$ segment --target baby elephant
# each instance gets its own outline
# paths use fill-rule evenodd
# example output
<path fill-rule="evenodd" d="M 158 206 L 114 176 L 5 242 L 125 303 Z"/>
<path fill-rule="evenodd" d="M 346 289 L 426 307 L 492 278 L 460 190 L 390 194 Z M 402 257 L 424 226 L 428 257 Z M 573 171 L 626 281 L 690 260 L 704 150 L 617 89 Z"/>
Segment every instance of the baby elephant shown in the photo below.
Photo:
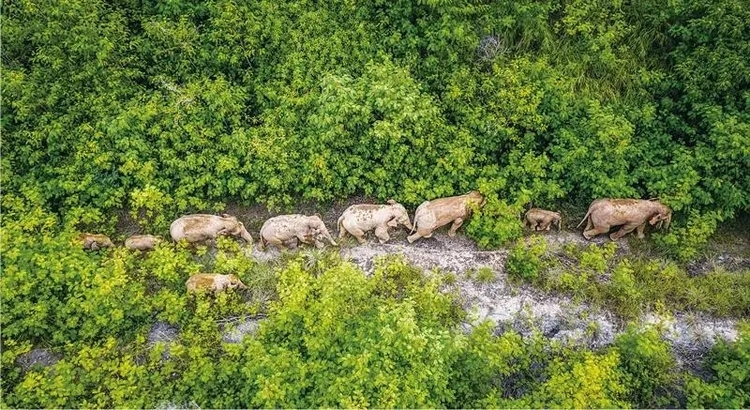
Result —
<path fill-rule="evenodd" d="M 260 248 L 263 249 L 268 243 L 280 249 L 289 248 L 295 248 L 299 242 L 309 244 L 313 244 L 320 249 L 324 246 L 320 239 L 325 239 L 335 246 L 337 245 L 334 241 L 322 220 L 318 215 L 308 216 L 297 214 L 283 215 L 271 218 L 266 221 L 261 228 L 260 233 Z"/>
<path fill-rule="evenodd" d="M 150 235 L 134 235 L 125 240 L 125 247 L 132 250 L 147 251 L 153 250 L 157 243 L 161 242 L 162 239 L 156 236 Z"/>
<path fill-rule="evenodd" d="M 550 225 L 556 225 L 558 232 L 561 228 L 561 217 L 560 213 L 537 208 L 533 208 L 526 212 L 524 219 L 524 225 L 529 226 L 533 230 L 539 231 L 544 230 L 550 230 Z"/>
<path fill-rule="evenodd" d="M 433 200 L 423 202 L 417 209 L 415 213 L 413 230 L 417 232 L 407 238 L 410 243 L 420 238 L 430 238 L 434 230 L 451 222 L 453 223 L 449 231 L 449 236 L 455 236 L 456 231 L 470 214 L 472 207 L 476 207 L 481 208 L 486 202 L 485 198 L 477 191 L 472 191 L 463 195 Z"/>
<path fill-rule="evenodd" d="M 83 233 L 79 235 L 79 239 L 83 246 L 83 250 L 98 250 L 104 248 L 114 247 L 115 246 L 111 240 L 106 235 L 100 234 Z"/>
<path fill-rule="evenodd" d="M 186 282 L 187 291 L 190 293 L 196 293 L 200 291 L 208 291 L 216 293 L 229 289 L 247 289 L 247 288 L 236 275 L 232 274 L 225 275 L 221 274 L 194 274 Z"/>
<path fill-rule="evenodd" d="M 396 227 L 400 224 L 404 225 L 407 229 L 411 230 L 412 228 L 407 211 L 402 205 L 392 200 L 388 200 L 386 205 L 375 205 L 365 204 L 353 205 L 346 209 L 338 220 L 339 238 L 343 238 L 347 233 L 351 233 L 361 244 L 365 243 L 364 233 L 375 228 L 375 234 L 381 244 L 389 240 L 388 227 Z"/>
<path fill-rule="evenodd" d="M 238 236 L 242 238 L 251 245 L 253 242 L 252 237 L 241 222 L 236 217 L 225 214 L 221 216 L 202 214 L 193 214 L 184 216 L 174 221 L 170 227 L 170 233 L 173 240 L 177 242 L 183 239 L 191 243 L 209 240 L 214 240 L 217 236 L 224 235 Z"/>

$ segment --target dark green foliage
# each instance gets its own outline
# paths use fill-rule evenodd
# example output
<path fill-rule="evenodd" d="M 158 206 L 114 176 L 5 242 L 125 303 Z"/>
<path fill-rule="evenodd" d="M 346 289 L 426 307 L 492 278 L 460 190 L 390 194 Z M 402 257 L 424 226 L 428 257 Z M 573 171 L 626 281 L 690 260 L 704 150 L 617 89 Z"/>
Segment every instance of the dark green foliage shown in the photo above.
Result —
<path fill-rule="evenodd" d="M 658 197 L 675 210 L 673 230 L 652 236 L 659 248 L 678 261 L 693 260 L 720 223 L 750 209 L 750 8 L 744 0 L 608 2 L 598 1 L 376 1 L 365 3 L 298 0 L 252 1 L 21 0 L 2 3 L 2 95 L 0 177 L 2 189 L 2 407 L 152 407 L 166 403 L 207 407 L 283 406 L 372 407 L 600 407 L 673 405 L 655 384 L 673 382 L 664 372 L 644 370 L 643 363 L 654 361 L 669 367 L 654 336 L 628 336 L 619 341 L 621 352 L 543 353 L 544 343 L 525 343 L 514 333 L 495 338 L 486 324 L 466 336 L 455 330 L 464 313 L 450 296 L 437 291 L 442 284 L 400 261 L 384 262 L 372 279 L 326 255 L 313 254 L 288 266 L 256 262 L 233 242 L 220 240 L 218 253 L 164 245 L 146 256 L 115 249 L 85 253 L 75 241 L 76 232 L 88 230 L 114 235 L 118 215 L 127 211 L 146 231 L 164 234 L 170 222 L 185 212 L 222 210 L 227 203 L 263 204 L 276 209 L 302 201 L 326 203 L 362 194 L 378 200 L 396 199 L 412 208 L 425 200 L 479 189 L 489 200 L 465 227 L 481 248 L 496 248 L 522 236 L 521 213 L 528 202 L 551 208 L 582 208 L 598 197 Z M 675 264 L 636 260 L 613 261 L 613 249 L 596 247 L 567 254 L 562 263 L 548 270 L 541 242 L 511 250 L 508 274 L 611 308 L 624 319 L 652 309 L 695 310 L 722 316 L 747 317 L 750 313 L 749 273 L 716 272 L 693 278 Z M 747 379 L 738 366 L 746 338 L 714 357 L 715 379 L 687 384 L 690 405 L 747 407 Z M 188 299 L 183 284 L 191 273 L 210 271 L 238 274 L 252 289 L 245 294 Z M 222 319 L 269 313 L 269 324 L 240 347 L 221 344 Z M 20 371 L 14 360 L 37 346 L 48 347 L 65 358 L 47 370 Z M 143 338 L 156 319 L 181 328 L 181 339 L 168 347 L 149 348 Z M 280 299 L 270 312 L 268 300 Z"/>
<path fill-rule="evenodd" d="M 375 3 L 364 5 L 300 1 L 240 3 L 226 0 L 205 4 L 184 1 L 145 6 L 131 2 L 11 2 L 3 10 L 4 57 L 3 178 L 5 190 L 27 200 L 32 192 L 38 204 L 74 223 L 100 222 L 114 209 L 127 209 L 143 222 L 163 230 L 176 213 L 192 209 L 216 209 L 231 200 L 282 206 L 298 200 L 330 201 L 362 193 L 383 200 L 393 196 L 408 205 L 477 188 L 504 199 L 485 212 L 506 222 L 477 222 L 469 232 L 485 246 L 496 246 L 519 235 L 509 220 L 518 203 L 567 201 L 580 206 L 601 196 L 662 197 L 678 212 L 693 210 L 688 221 L 701 221 L 700 234 L 674 232 L 695 242 L 671 253 L 685 259 L 714 231 L 713 222 L 729 218 L 749 205 L 746 171 L 750 169 L 747 48 L 750 40 L 746 24 L 749 8 L 734 0 L 701 5 L 693 2 L 623 4 L 588 2 Z M 679 240 L 664 238 L 665 246 L 675 248 Z"/>

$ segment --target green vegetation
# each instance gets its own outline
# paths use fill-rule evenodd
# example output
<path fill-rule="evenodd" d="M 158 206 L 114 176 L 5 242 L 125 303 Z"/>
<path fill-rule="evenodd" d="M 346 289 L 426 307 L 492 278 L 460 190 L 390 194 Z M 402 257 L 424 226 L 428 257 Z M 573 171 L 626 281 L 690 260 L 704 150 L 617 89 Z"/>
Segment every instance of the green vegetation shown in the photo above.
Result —
<path fill-rule="evenodd" d="M 217 210 L 230 201 L 284 207 L 300 201 L 330 201 L 361 194 L 382 200 L 392 197 L 411 207 L 426 199 L 480 189 L 493 200 L 467 231 L 483 246 L 496 246 L 521 235 L 517 214 L 528 200 L 550 208 L 569 203 L 581 207 L 598 197 L 660 197 L 677 211 L 676 229 L 660 240 L 676 257 L 689 258 L 721 222 L 750 207 L 750 108 L 748 102 L 750 67 L 746 58 L 750 40 L 750 7 L 740 0 L 621 3 L 572 1 L 382 2 L 367 4 L 304 1 L 208 2 L 185 0 L 150 5 L 129 1 L 74 0 L 64 4 L 43 0 L 6 3 L 2 13 L 3 60 L 3 209 L 9 219 L 39 208 L 54 212 L 63 222 L 112 232 L 114 210 L 126 209 L 150 230 L 163 230 L 175 216 L 192 210 Z"/>
<path fill-rule="evenodd" d="M 632 330 L 600 351 L 561 346 L 538 335 L 527 338 L 510 331 L 496 335 L 489 323 L 462 330 L 465 313 L 451 289 L 461 278 L 444 274 L 426 275 L 399 259 L 381 261 L 372 277 L 327 252 L 310 252 L 265 263 L 252 258 L 236 242 L 219 238 L 217 248 L 190 249 L 167 242 L 146 255 L 117 248 L 85 253 L 75 241 L 79 231 L 104 232 L 121 244 L 123 214 L 135 220 L 139 231 L 165 235 L 170 222 L 183 213 L 224 211 L 228 204 L 288 209 L 301 202 L 323 206 L 355 196 L 397 200 L 412 209 L 424 200 L 479 189 L 488 201 L 464 227 L 482 249 L 513 243 L 506 268 L 511 278 L 608 308 L 625 321 L 648 311 L 697 311 L 721 317 L 750 316 L 750 272 L 714 272 L 693 278 L 678 264 L 694 259 L 721 224 L 750 212 L 750 7 L 745 0 L 608 2 L 576 0 L 370 1 L 257 0 L 253 1 L 20 0 L 2 3 L 0 210 L 2 369 L 0 407 L 152 407 L 166 403 L 207 407 L 637 407 L 668 406 L 748 407 L 748 330 L 733 344 L 720 344 L 706 361 L 706 380 L 676 369 L 664 343 L 653 331 Z M 672 231 L 650 235 L 664 261 L 618 255 L 614 244 L 550 253 L 544 241 L 516 242 L 523 232 L 519 214 L 529 202 L 545 208 L 580 210 L 599 197 L 658 197 L 676 211 Z M 250 290 L 188 298 L 184 282 L 196 272 L 236 273 Z M 249 318 L 265 318 L 256 333 L 237 345 L 223 342 L 221 333 Z M 45 368 L 22 369 L 17 359 L 37 348 L 47 348 L 62 360 Z M 180 329 L 176 341 L 152 344 L 147 335 L 157 321 Z M 496 280 L 493 272 L 480 269 L 475 278 L 482 284 Z"/>
<path fill-rule="evenodd" d="M 52 291 L 60 308 L 55 321 L 63 327 L 42 328 L 3 314 L 3 407 L 153 407 L 167 403 L 191 403 L 208 408 L 271 407 L 646 407 L 676 405 L 674 392 L 686 389 L 691 405 L 747 403 L 747 381 L 742 370 L 747 358 L 747 332 L 737 344 L 720 344 L 708 360 L 718 376 L 706 382 L 676 369 L 668 346 L 655 330 L 631 330 L 619 337 L 612 346 L 599 352 L 559 345 L 538 335 L 525 339 L 511 330 L 495 337 L 489 321 L 464 332 L 459 324 L 467 317 L 454 293 L 442 291 L 444 275 L 426 275 L 397 256 L 379 260 L 370 278 L 334 253 L 314 251 L 287 257 L 276 265 L 271 282 L 254 283 L 254 291 L 273 286 L 278 298 L 264 302 L 253 299 L 252 291 L 190 297 L 182 291 L 173 266 L 167 266 L 162 259 L 181 260 L 187 270 L 197 268 L 184 251 L 167 244 L 145 256 L 120 250 L 98 255 L 83 254 L 82 282 L 89 291 L 64 288 Z M 51 343 L 60 334 L 68 339 L 52 348 L 63 357 L 54 365 L 21 371 L 13 362 L 35 343 Z M 221 245 L 214 262 L 216 271 L 248 264 L 241 276 L 246 282 L 261 270 L 228 242 Z M 263 317 L 259 329 L 238 345 L 222 342 L 222 333 L 232 329 L 220 319 L 230 317 Z M 3 300 L 12 300 L 15 290 L 56 283 L 56 278 L 33 279 L 11 270 L 3 280 Z M 138 327 L 126 319 L 112 320 L 93 334 L 81 316 L 96 320 L 98 312 L 86 306 L 97 306 L 100 311 L 123 309 L 127 318 L 139 317 Z M 158 319 L 176 326 L 180 334 L 173 341 L 147 342 L 147 331 Z M 133 301 L 112 297 L 120 274 L 127 276 L 131 287 L 142 292 L 139 309 L 129 312 Z M 58 249 L 63 258 L 74 260 L 82 252 L 75 246 Z M 119 260 L 123 267 L 104 277 L 106 269 Z M 7 303 L 13 315 L 20 303 Z M 57 262 L 47 260 L 44 266 L 57 267 Z M 89 309 L 90 314 L 82 314 L 76 309 Z"/>
<path fill-rule="evenodd" d="M 732 317 L 741 318 L 750 316 L 750 270 L 728 272 L 718 269 L 706 274 L 692 277 L 678 263 L 641 256 L 616 256 L 617 246 L 613 241 L 601 246 L 592 243 L 586 247 L 580 247 L 572 243 L 566 244 L 558 255 L 546 252 L 546 243 L 542 236 L 531 236 L 527 242 L 521 241 L 512 248 L 507 264 L 508 276 L 525 280 L 545 290 L 560 292 L 571 295 L 576 299 L 607 308 L 624 319 L 631 320 L 651 311 L 670 312 L 702 312 L 718 317 Z"/>

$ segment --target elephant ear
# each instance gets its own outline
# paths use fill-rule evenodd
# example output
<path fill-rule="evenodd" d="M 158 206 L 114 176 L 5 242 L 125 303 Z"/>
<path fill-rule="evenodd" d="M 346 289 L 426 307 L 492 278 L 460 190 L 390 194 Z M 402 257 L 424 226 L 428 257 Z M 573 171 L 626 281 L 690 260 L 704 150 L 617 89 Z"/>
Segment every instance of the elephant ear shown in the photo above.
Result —
<path fill-rule="evenodd" d="M 398 202 L 394 201 L 396 200 L 390 199 L 385 202 L 390 205 L 394 205 Z"/>

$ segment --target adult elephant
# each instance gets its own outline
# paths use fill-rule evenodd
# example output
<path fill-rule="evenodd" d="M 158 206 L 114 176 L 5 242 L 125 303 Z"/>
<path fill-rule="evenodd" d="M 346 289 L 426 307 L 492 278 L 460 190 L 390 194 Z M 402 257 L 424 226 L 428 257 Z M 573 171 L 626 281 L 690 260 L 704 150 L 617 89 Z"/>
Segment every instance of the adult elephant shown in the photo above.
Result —
<path fill-rule="evenodd" d="M 417 209 L 414 217 L 413 230 L 415 233 L 407 237 L 408 242 L 411 243 L 420 238 L 430 238 L 434 230 L 440 227 L 452 222 L 448 235 L 452 237 L 471 213 L 473 208 L 479 208 L 483 207 L 486 201 L 479 191 L 472 191 L 466 194 L 452 197 L 441 198 L 423 202 Z"/>
<path fill-rule="evenodd" d="M 346 209 L 339 219 L 337 224 L 339 232 L 339 238 L 343 238 L 348 233 L 352 234 L 361 245 L 366 242 L 364 237 L 364 233 L 375 228 L 375 235 L 381 244 L 389 240 L 388 228 L 391 227 L 395 228 L 400 224 L 411 230 L 412 226 L 407 212 L 404 206 L 391 199 L 384 205 L 361 204 L 353 205 Z"/>
<path fill-rule="evenodd" d="M 606 198 L 593 201 L 583 219 L 577 227 L 581 226 L 584 221 L 588 221 L 582 236 L 588 239 L 600 234 L 606 233 L 614 226 L 622 226 L 619 230 L 610 235 L 611 240 L 616 240 L 637 229 L 638 238 L 643 238 L 646 223 L 653 225 L 659 224 L 656 229 L 663 227 L 667 229 L 671 221 L 672 213 L 671 209 L 657 200 L 623 199 L 612 199 Z"/>
<path fill-rule="evenodd" d="M 194 214 L 181 217 L 173 222 L 170 227 L 170 234 L 174 241 L 186 240 L 191 243 L 209 240 L 214 240 L 217 236 L 224 235 L 239 236 L 252 245 L 253 241 L 251 236 L 242 223 L 236 217 L 225 214 L 221 216 L 202 214 Z"/>
<path fill-rule="evenodd" d="M 299 214 L 291 214 L 289 215 L 282 215 L 270 218 L 261 226 L 259 244 L 261 249 L 265 248 L 266 244 L 270 244 L 280 249 L 289 248 L 295 248 L 299 243 L 313 244 L 320 249 L 324 246 L 320 239 L 325 239 L 329 241 L 331 245 L 337 246 L 319 215 L 308 216 Z"/>

